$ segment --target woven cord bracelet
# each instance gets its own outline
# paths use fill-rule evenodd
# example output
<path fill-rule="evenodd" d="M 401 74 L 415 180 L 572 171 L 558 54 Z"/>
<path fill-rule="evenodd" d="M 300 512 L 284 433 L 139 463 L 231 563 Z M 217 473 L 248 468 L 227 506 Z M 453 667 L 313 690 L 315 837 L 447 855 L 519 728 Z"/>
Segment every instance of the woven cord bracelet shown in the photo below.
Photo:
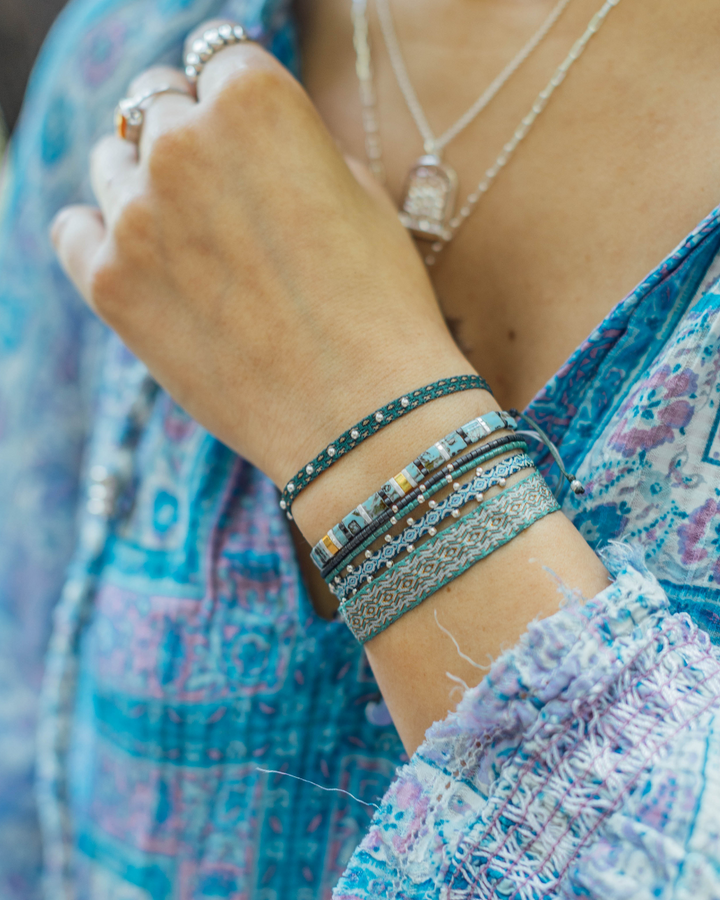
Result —
<path fill-rule="evenodd" d="M 311 552 L 312 561 L 321 569 L 358 534 L 371 526 L 378 517 L 399 503 L 444 464 L 453 460 L 474 445 L 503 429 L 515 431 L 517 427 L 517 420 L 504 411 L 492 411 L 473 419 L 436 442 L 386 482 L 364 502 L 358 505 L 316 543 Z"/>
<path fill-rule="evenodd" d="M 491 500 L 487 501 L 427 542 L 340 606 L 340 614 L 359 642 L 364 643 L 380 633 L 399 618 L 536 522 L 560 508 L 552 493 L 539 473 L 535 472 L 518 484 Z"/>
<path fill-rule="evenodd" d="M 479 465 L 507 451 L 518 449 L 527 451 L 527 443 L 515 435 L 509 435 L 486 443 L 443 467 L 410 493 L 403 500 L 381 515 L 365 530 L 356 535 L 321 571 L 322 577 L 327 581 L 333 577 L 341 567 L 363 550 L 398 521 L 398 517 L 414 509 L 455 478 L 469 470 L 474 465 Z"/>
<path fill-rule="evenodd" d="M 534 468 L 534 463 L 524 452 L 502 461 L 483 475 L 475 477 L 448 496 L 435 507 L 430 509 L 418 520 L 409 519 L 407 528 L 401 533 L 392 538 L 387 534 L 384 545 L 368 556 L 354 568 L 352 572 L 330 588 L 341 601 L 360 589 L 363 583 L 370 583 L 379 572 L 394 565 L 396 560 L 403 552 L 412 553 L 418 540 L 426 536 L 434 537 L 437 533 L 437 526 L 450 517 L 459 518 L 464 507 L 473 500 L 482 504 L 486 492 L 493 487 L 504 488 L 507 479 L 521 471 Z"/>
<path fill-rule="evenodd" d="M 459 392 L 471 390 L 482 390 L 492 393 L 488 383 L 480 375 L 460 375 L 440 380 L 395 399 L 368 416 L 346 431 L 330 444 L 305 466 L 297 472 L 294 478 L 288 482 L 282 492 L 280 503 L 281 508 L 286 511 L 288 518 L 292 519 L 291 510 L 292 504 L 300 492 L 337 461 L 364 441 L 395 420 L 434 400 Z"/>

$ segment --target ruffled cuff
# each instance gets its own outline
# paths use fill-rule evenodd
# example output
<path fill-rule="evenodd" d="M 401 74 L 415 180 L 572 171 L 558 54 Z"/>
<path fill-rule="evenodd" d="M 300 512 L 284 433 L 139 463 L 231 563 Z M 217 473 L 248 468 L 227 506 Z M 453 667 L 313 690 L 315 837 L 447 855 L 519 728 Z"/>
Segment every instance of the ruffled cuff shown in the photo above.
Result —
<path fill-rule="evenodd" d="M 720 669 L 715 649 L 686 615 L 669 615 L 666 595 L 638 554 L 624 545 L 612 545 L 603 558 L 615 581 L 585 606 L 572 599 L 554 616 L 532 623 L 516 647 L 497 660 L 481 684 L 467 692 L 455 712 L 429 729 L 424 742 L 386 794 L 365 839 L 354 854 L 333 895 L 336 900 L 363 900 L 380 897 L 439 898 L 555 896 L 584 881 L 583 860 L 591 866 L 592 848 L 605 839 L 609 821 L 646 780 L 651 762 L 702 717 L 714 714 L 720 692 Z"/>

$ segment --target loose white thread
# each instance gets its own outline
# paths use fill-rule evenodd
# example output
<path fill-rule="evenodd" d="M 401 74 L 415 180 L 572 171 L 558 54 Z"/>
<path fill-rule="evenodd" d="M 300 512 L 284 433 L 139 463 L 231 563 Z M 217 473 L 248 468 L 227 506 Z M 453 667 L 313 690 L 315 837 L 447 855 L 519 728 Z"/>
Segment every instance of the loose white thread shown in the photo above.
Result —
<path fill-rule="evenodd" d="M 347 791 L 342 789 L 323 786 L 312 781 L 289 773 L 276 770 L 270 770 L 260 767 L 256 767 L 256 771 L 268 774 L 276 774 L 291 778 L 308 784 L 327 792 L 338 792 L 347 795 L 362 805 L 379 809 L 379 805 L 374 803 L 364 801 Z"/>
<path fill-rule="evenodd" d="M 459 656 L 475 668 L 482 671 L 488 671 L 491 667 L 491 665 L 484 666 L 476 662 L 464 653 L 461 650 L 458 642 L 451 632 L 439 623 L 437 612 L 437 610 L 434 610 L 434 615 L 437 626 L 441 631 L 451 639 Z M 447 673 L 446 674 L 454 680 L 459 680 Z"/>

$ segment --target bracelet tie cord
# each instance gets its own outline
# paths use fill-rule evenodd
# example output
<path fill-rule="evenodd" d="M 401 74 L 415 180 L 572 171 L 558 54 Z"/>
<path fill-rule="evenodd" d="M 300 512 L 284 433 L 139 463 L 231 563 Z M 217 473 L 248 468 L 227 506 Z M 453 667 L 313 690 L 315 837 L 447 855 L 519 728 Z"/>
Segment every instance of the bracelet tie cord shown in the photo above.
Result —
<path fill-rule="evenodd" d="M 439 533 L 340 605 L 340 614 L 359 642 L 365 643 L 380 633 L 402 616 L 474 565 L 542 518 L 561 509 L 540 473 L 534 472 L 518 484 L 483 504 Z"/>
<path fill-rule="evenodd" d="M 399 418 L 432 401 L 456 393 L 469 390 L 482 390 L 492 393 L 488 384 L 481 376 L 466 374 L 442 379 L 406 394 L 392 401 L 364 418 L 337 438 L 301 469 L 296 474 L 284 487 L 280 502 L 281 508 L 286 511 L 288 518 L 292 520 L 291 507 L 298 494 L 311 483 L 323 472 L 369 437 Z"/>

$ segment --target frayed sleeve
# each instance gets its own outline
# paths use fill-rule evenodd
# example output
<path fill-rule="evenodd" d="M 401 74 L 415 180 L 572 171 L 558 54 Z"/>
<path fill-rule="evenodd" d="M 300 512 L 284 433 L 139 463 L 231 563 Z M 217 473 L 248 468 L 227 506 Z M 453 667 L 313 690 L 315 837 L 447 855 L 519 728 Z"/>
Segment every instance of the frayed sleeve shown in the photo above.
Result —
<path fill-rule="evenodd" d="M 401 769 L 335 891 L 334 900 L 365 900 L 371 898 L 564 898 L 710 897 L 720 895 L 720 747 L 716 725 L 720 691 L 719 653 L 686 614 L 670 615 L 664 590 L 632 550 L 616 544 L 604 559 L 616 580 L 585 606 L 571 601 L 556 615 L 532 624 L 516 648 L 500 657 L 480 684 L 466 693 L 457 710 L 432 728 L 408 765 Z"/>

